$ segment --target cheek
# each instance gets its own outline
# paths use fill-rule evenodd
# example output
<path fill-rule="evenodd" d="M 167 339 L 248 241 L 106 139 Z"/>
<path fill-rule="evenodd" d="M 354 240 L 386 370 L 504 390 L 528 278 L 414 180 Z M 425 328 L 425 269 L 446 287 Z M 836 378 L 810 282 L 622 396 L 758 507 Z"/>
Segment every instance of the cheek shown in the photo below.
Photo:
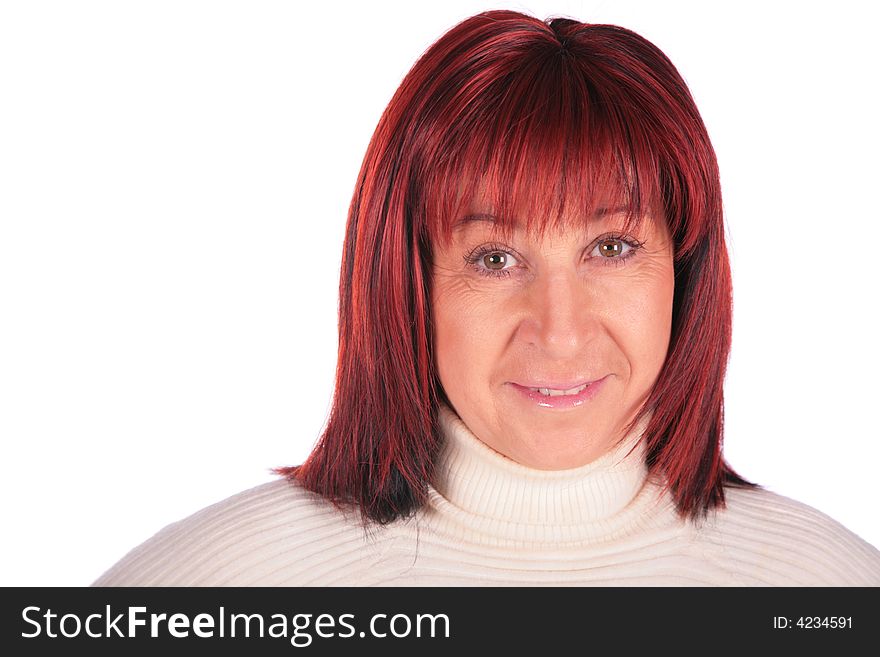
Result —
<path fill-rule="evenodd" d="M 635 382 L 643 386 L 652 386 L 666 359 L 671 331 L 672 309 L 674 290 L 674 278 L 670 262 L 669 268 L 654 272 L 642 281 L 633 281 L 624 297 L 629 300 L 624 309 L 614 322 L 619 343 L 627 355 Z"/>
<path fill-rule="evenodd" d="M 440 381 L 448 391 L 452 388 L 480 388 L 476 383 L 469 385 L 469 381 L 488 375 L 488 369 L 491 363 L 497 360 L 498 351 L 504 340 L 500 338 L 504 330 L 497 314 L 501 310 L 492 303 L 491 296 L 453 282 L 435 282 L 433 303 L 434 353 Z"/>

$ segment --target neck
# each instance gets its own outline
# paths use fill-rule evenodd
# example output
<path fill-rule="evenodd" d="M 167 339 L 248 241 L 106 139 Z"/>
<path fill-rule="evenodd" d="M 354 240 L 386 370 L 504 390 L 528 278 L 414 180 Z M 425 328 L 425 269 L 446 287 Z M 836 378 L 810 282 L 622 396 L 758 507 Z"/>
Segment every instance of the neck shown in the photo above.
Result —
<path fill-rule="evenodd" d="M 495 451 L 475 436 L 451 408 L 441 404 L 439 417 L 443 441 L 428 502 L 436 517 L 466 533 L 471 530 L 490 542 L 534 542 L 597 541 L 635 526 L 640 516 L 645 514 L 645 505 L 656 503 L 656 490 L 649 486 L 642 437 L 647 421 L 646 417 L 616 445 L 596 460 L 580 467 L 562 470 L 540 470 L 522 465 Z"/>

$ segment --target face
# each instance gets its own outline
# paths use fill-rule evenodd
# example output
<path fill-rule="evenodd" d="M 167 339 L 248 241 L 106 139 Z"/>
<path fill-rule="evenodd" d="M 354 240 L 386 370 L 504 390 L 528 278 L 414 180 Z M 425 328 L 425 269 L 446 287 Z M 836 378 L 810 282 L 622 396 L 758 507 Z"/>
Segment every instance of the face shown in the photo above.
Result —
<path fill-rule="evenodd" d="M 624 215 L 609 213 L 572 224 L 580 227 L 546 232 L 542 237 L 526 234 L 521 227 L 509 241 L 499 239 L 487 209 L 476 202 L 461 216 L 488 215 L 459 224 L 449 245 L 434 244 L 433 282 L 434 349 L 440 381 L 455 411 L 476 436 L 496 451 L 524 465 L 547 470 L 574 468 L 595 460 L 616 443 L 649 394 L 664 362 L 670 338 L 674 284 L 673 249 L 665 223 L 658 214 L 649 214 L 635 232 L 623 233 Z"/>

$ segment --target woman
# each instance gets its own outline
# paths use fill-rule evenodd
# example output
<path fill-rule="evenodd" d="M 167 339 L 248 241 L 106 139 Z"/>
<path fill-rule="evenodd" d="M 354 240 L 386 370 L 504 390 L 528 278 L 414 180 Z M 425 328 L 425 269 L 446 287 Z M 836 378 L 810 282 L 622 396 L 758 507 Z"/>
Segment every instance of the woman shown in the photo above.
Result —
<path fill-rule="evenodd" d="M 555 18 L 546 22 L 508 10 L 475 15 L 449 31 L 425 53 L 405 78 L 376 128 L 359 176 L 349 213 L 340 285 L 338 369 L 331 417 L 319 443 L 303 465 L 278 470 L 286 477 L 240 494 L 168 527 L 124 558 L 96 582 L 104 585 L 880 585 L 880 552 L 826 515 L 742 479 L 722 458 L 723 382 L 731 338 L 731 287 L 716 159 L 702 120 L 679 73 L 655 46 L 626 29 Z"/>

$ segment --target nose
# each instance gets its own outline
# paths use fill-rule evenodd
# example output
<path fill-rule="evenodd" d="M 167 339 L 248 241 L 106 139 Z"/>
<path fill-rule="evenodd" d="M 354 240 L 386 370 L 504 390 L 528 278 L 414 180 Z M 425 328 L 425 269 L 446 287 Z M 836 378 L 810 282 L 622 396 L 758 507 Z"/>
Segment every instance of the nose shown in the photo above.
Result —
<path fill-rule="evenodd" d="M 583 275 L 572 269 L 565 269 L 543 277 L 538 277 L 524 294 L 524 319 L 520 326 L 521 338 L 536 345 L 547 358 L 563 360 L 582 354 L 585 346 L 595 336 L 598 324 L 596 295 L 589 282 L 584 280 Z"/>

